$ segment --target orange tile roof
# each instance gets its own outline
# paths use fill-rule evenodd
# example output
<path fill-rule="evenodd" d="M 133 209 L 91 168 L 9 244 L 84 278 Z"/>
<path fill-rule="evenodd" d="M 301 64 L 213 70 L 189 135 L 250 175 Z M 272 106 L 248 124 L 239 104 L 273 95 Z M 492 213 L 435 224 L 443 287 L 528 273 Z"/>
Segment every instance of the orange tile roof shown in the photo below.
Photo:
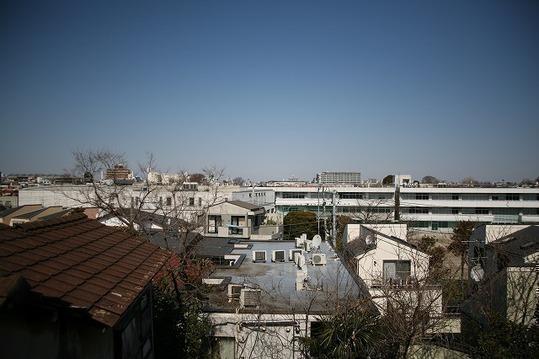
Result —
<path fill-rule="evenodd" d="M 76 213 L 65 217 L 20 225 L 16 228 L 0 226 L 0 276 L 18 275 L 25 279 L 31 287 L 31 291 L 52 299 L 60 300 L 71 307 L 87 311 L 93 319 L 111 327 L 115 325 L 130 305 L 163 266 L 169 257 L 170 253 L 120 228 L 106 226 L 95 220 L 88 219 L 84 213 Z"/>

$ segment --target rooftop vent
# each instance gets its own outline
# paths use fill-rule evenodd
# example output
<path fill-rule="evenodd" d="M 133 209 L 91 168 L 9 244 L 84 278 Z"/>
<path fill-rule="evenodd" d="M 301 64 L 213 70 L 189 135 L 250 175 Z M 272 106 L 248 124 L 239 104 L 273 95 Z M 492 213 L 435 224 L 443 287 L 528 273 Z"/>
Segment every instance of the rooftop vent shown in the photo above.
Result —
<path fill-rule="evenodd" d="M 272 253 L 272 261 L 275 262 L 284 262 L 285 260 L 285 250 L 274 250 Z"/>
<path fill-rule="evenodd" d="M 256 250 L 258 251 L 253 251 L 252 254 L 253 262 L 266 262 L 266 251 L 264 250 Z"/>
<path fill-rule="evenodd" d="M 295 261 L 295 257 L 296 255 L 300 255 L 304 252 L 300 249 L 291 249 L 293 250 L 289 250 L 289 260 L 291 261 Z"/>
<path fill-rule="evenodd" d="M 260 304 L 261 294 L 261 290 L 259 289 L 243 288 L 245 289 L 241 289 L 240 296 L 240 306 L 244 308 L 255 308 L 259 306 Z"/>
<path fill-rule="evenodd" d="M 317 253 L 317 254 L 312 255 L 312 263 L 315 265 L 323 265 L 327 264 L 327 261 L 326 254 L 321 253 Z"/>

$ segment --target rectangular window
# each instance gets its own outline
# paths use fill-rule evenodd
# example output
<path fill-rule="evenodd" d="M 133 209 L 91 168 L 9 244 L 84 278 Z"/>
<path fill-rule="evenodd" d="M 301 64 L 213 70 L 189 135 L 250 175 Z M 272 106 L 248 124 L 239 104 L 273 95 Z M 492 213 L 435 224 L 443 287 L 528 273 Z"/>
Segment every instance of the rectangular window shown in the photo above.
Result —
<path fill-rule="evenodd" d="M 283 192 L 282 198 L 305 198 L 305 193 L 299 192 Z"/>
<path fill-rule="evenodd" d="M 240 228 L 243 226 L 244 222 L 244 217 L 242 216 L 231 216 L 231 226 L 229 229 L 229 234 L 237 235 L 239 234 L 243 234 L 243 228 Z"/>
<path fill-rule="evenodd" d="M 452 200 L 459 200 L 459 195 L 457 194 L 453 194 L 452 196 Z"/>
<path fill-rule="evenodd" d="M 341 199 L 363 199 L 363 195 L 362 193 L 348 192 L 343 192 L 338 194 Z"/>
<path fill-rule="evenodd" d="M 459 209 L 457 208 L 453 208 L 452 210 L 452 214 L 459 214 Z"/>
<path fill-rule="evenodd" d="M 492 195 L 492 197 L 491 197 L 493 201 L 501 200 L 499 199 L 501 198 L 497 195 Z"/>
<path fill-rule="evenodd" d="M 429 199 L 429 195 L 427 194 L 416 194 L 415 199 L 418 200 L 427 200 Z"/>
<path fill-rule="evenodd" d="M 208 233 L 217 233 L 218 231 L 218 227 L 221 226 L 221 216 L 215 215 L 211 215 L 209 216 L 208 217 Z"/>
<path fill-rule="evenodd" d="M 201 207 L 202 207 L 202 199 L 200 196 L 198 199 L 198 206 Z"/>
<path fill-rule="evenodd" d="M 190 197 L 189 200 L 189 206 L 194 206 L 195 204 L 195 199 L 194 197 Z"/>
<path fill-rule="evenodd" d="M 172 197 L 166 197 L 166 205 L 168 206 L 172 206 Z"/>
<path fill-rule="evenodd" d="M 384 281 L 406 281 L 410 277 L 411 273 L 411 262 L 408 260 L 383 260 L 383 273 Z"/>
<path fill-rule="evenodd" d="M 427 208 L 409 208 L 408 213 L 415 214 L 427 214 L 429 213 L 429 209 Z"/>
<path fill-rule="evenodd" d="M 505 197 L 507 202 L 508 201 L 519 201 L 520 199 L 520 198 L 519 194 L 508 194 Z"/>
<path fill-rule="evenodd" d="M 484 214 L 488 215 L 489 214 L 489 210 L 484 208 L 476 208 L 475 210 L 475 214 Z"/>

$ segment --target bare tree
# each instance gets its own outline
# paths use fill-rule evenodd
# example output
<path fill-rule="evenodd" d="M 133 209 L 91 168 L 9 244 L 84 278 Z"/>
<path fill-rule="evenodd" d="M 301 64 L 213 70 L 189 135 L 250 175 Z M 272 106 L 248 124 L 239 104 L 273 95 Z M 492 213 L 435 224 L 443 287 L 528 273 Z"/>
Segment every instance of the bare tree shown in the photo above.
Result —
<path fill-rule="evenodd" d="M 233 182 L 234 185 L 242 186 L 245 182 L 245 180 L 241 177 L 235 177 L 232 182 Z"/>
<path fill-rule="evenodd" d="M 432 184 L 437 184 L 441 181 L 439 179 L 433 176 L 428 175 L 423 177 L 421 183 Z"/>
<path fill-rule="evenodd" d="M 115 173 L 114 168 L 120 163 L 124 164 L 127 162 L 124 155 L 106 151 L 74 151 L 75 170 L 80 176 L 84 175 L 87 182 L 86 186 L 78 186 L 75 192 L 64 191 L 64 195 L 84 207 L 95 207 L 122 226 L 126 227 L 130 230 L 152 235 L 158 230 L 168 248 L 170 239 L 180 243 L 177 251 L 184 250 L 192 236 L 191 232 L 200 231 L 204 224 L 203 219 L 208 207 L 220 200 L 219 183 L 223 174 L 223 170 L 215 167 L 205 168 L 203 176 L 207 181 L 207 185 L 198 186 L 190 181 L 189 175 L 182 171 L 175 173 L 160 173 L 156 180 L 155 173 L 149 173 L 156 166 L 154 156 L 150 153 L 145 162 L 139 164 L 139 171 L 143 182 L 125 181 L 120 181 L 115 178 L 98 179 L 102 173 Z"/>

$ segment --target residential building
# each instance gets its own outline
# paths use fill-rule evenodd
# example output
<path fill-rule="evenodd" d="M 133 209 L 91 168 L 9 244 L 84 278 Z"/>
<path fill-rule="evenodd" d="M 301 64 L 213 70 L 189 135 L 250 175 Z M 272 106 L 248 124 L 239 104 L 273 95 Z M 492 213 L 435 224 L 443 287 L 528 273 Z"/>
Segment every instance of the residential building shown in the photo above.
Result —
<path fill-rule="evenodd" d="M 357 185 L 361 185 L 361 176 L 360 172 L 322 172 L 316 175 L 317 183 L 322 184 L 340 184 Z"/>
<path fill-rule="evenodd" d="M 133 174 L 131 170 L 124 165 L 122 164 L 118 164 L 111 168 L 107 169 L 105 175 L 105 180 L 129 180 L 133 179 Z"/>
<path fill-rule="evenodd" d="M 429 319 L 428 323 L 429 331 L 439 333 L 460 333 L 460 319 L 444 312 L 442 297 L 442 287 L 436 283 L 435 278 L 429 277 L 429 264 L 430 256 L 407 241 L 392 234 L 397 233 L 405 234 L 407 230 L 398 224 L 393 230 L 390 225 L 384 225 L 379 228 L 375 225 L 348 224 L 343 234 L 343 245 L 345 258 L 356 274 L 364 281 L 375 304 L 380 312 L 384 313 L 394 306 L 405 307 L 405 312 L 420 310 L 424 310 L 428 312 Z"/>
<path fill-rule="evenodd" d="M 198 256 L 210 256 L 216 265 L 215 271 L 207 278 L 202 281 L 209 286 L 208 302 L 205 310 L 214 326 L 214 337 L 213 356 L 224 358 L 248 357 L 250 353 L 256 353 L 256 357 L 265 358 L 273 357 L 294 358 L 303 358 L 299 338 L 310 336 L 318 321 L 334 312 L 337 306 L 359 298 L 365 298 L 369 295 L 356 282 L 341 263 L 339 258 L 327 242 L 321 242 L 319 248 L 310 247 L 308 251 L 298 248 L 294 241 L 263 241 L 221 240 L 217 247 L 212 239 L 205 239 L 197 247 Z"/>
<path fill-rule="evenodd" d="M 13 222 L 11 222 L 14 217 L 23 215 L 37 211 L 43 208 L 38 204 L 33 205 L 25 205 L 14 208 L 10 208 L 0 212 L 0 223 L 5 224 L 3 225 L 11 226 Z"/>
<path fill-rule="evenodd" d="M 205 236 L 225 238 L 260 239 L 279 239 L 282 235 L 279 226 L 269 225 L 264 225 L 265 213 L 264 207 L 241 201 L 226 201 L 210 206 L 205 214 L 205 228 L 204 232 Z"/>
<path fill-rule="evenodd" d="M 476 228 L 470 239 L 471 259 L 470 277 L 474 284 L 475 292 L 471 299 L 465 303 L 465 310 L 469 316 L 478 322 L 482 322 L 486 320 L 485 314 L 493 313 L 517 324 L 528 325 L 535 323 L 539 312 L 539 226 L 533 225 L 522 228 L 514 227 L 507 229 L 499 228 L 497 238 L 489 237 L 487 228 L 483 226 Z"/>
<path fill-rule="evenodd" d="M 2 342 L 0 349 L 0 358 L 154 358 L 151 281 L 169 258 L 170 253 L 118 228 L 105 226 L 94 220 L 89 220 L 83 212 L 65 217 L 19 225 L 15 228 L 0 226 L 0 335 Z"/>

